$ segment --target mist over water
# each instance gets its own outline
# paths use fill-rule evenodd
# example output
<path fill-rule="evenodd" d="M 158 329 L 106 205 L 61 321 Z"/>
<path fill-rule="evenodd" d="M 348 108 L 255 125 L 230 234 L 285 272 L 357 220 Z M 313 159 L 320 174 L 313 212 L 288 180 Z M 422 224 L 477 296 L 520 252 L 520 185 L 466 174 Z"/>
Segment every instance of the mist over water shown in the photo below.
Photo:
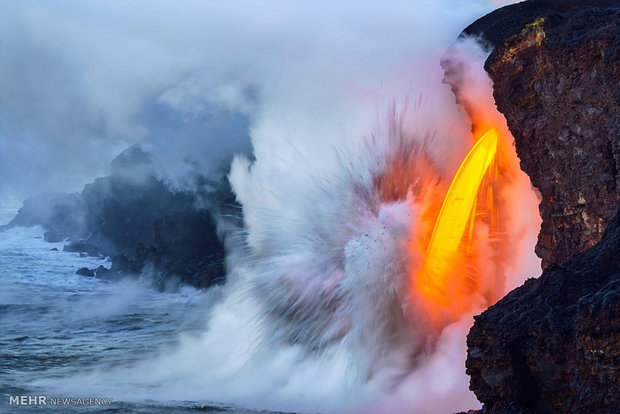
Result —
<path fill-rule="evenodd" d="M 229 179 L 243 214 L 244 228 L 229 240 L 227 283 L 215 292 L 190 292 L 202 306 L 186 308 L 192 326 L 172 329 L 175 340 L 150 347 L 147 356 L 129 345 L 120 347 L 129 354 L 124 362 L 86 361 L 77 372 L 58 371 L 53 377 L 21 379 L 29 386 L 64 395 L 108 395 L 127 403 L 214 402 L 255 409 L 302 412 L 434 413 L 459 411 L 479 407 L 464 371 L 465 337 L 478 306 L 438 332 L 430 332 L 415 297 L 408 294 L 410 253 L 404 247 L 421 228 L 421 206 L 406 189 L 402 198 L 385 201 L 375 186 L 397 149 L 408 148 L 412 162 L 428 163 L 429 173 L 421 185 L 428 194 L 445 189 L 472 144 L 472 115 L 488 112 L 492 125 L 506 123 L 496 114 L 489 81 L 481 66 L 487 53 L 470 38 L 459 46 L 467 81 L 458 106 L 438 62 L 463 27 L 494 7 L 488 2 L 432 1 L 415 3 L 372 3 L 320 5 L 313 3 L 238 3 L 234 11 L 223 3 L 191 4 L 191 13 L 175 9 L 168 3 L 154 3 L 146 11 L 140 2 L 102 7 L 63 3 L 61 21 L 57 10 L 37 4 L 4 6 L 13 14 L 3 30 L 10 46 L 2 50 L 17 68 L 17 38 L 27 32 L 27 50 L 52 56 L 52 74 L 77 81 L 75 101 L 54 117 L 71 131 L 48 130 L 43 121 L 26 130 L 11 101 L 6 130 L 0 132 L 0 145 L 24 163 L 44 163 L 58 175 L 41 180 L 18 174 L 18 162 L 3 160 L 2 201 L 16 199 L 44 190 L 72 190 L 98 174 L 122 146 L 139 140 L 156 158 L 171 186 L 191 189 L 190 174 L 230 163 Z M 504 293 L 538 273 L 539 263 L 532 250 L 538 233 L 537 199 L 525 174 L 516 174 L 503 197 L 519 199 L 507 225 L 515 243 L 505 277 Z M 143 303 L 146 287 L 120 284 L 113 298 L 96 297 L 82 305 L 91 319 L 127 318 L 129 307 Z M 48 93 L 31 85 L 33 94 L 51 103 L 67 89 L 64 83 L 47 76 Z M 82 139 L 70 128 L 76 115 L 70 105 L 79 105 L 85 113 L 77 115 L 93 139 Z M 33 144 L 27 156 L 16 142 L 19 136 Z M 15 71 L 0 81 L 10 83 L 23 76 Z M 63 165 L 67 147 L 73 148 L 71 161 Z M 164 294 L 146 299 L 169 303 Z M 146 327 L 146 332 L 156 338 L 156 327 Z M 36 104 L 30 115 L 46 110 Z M 25 99 L 16 91 L 11 100 Z"/>

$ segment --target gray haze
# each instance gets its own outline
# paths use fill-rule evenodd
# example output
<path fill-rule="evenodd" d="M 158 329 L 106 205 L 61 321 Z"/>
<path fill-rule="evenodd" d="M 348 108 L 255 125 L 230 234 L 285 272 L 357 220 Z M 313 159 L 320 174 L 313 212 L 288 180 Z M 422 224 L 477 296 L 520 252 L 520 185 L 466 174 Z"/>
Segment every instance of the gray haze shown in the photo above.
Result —
<path fill-rule="evenodd" d="M 373 127 L 377 105 L 416 88 L 411 74 L 421 58 L 442 51 L 468 23 L 493 8 L 492 1 L 445 1 L 405 2 L 272 2 L 18 1 L 0 1 L 0 210 L 16 210 L 25 198 L 45 192 L 77 191 L 96 177 L 108 174 L 110 161 L 127 146 L 140 141 L 153 152 L 168 174 L 180 183 L 189 171 L 227 160 L 233 153 L 250 151 L 250 137 L 273 135 L 270 146 L 296 135 L 311 141 L 320 135 L 329 142 L 330 131 L 344 131 L 345 135 L 366 134 Z M 462 23 L 454 25 L 456 14 Z"/>

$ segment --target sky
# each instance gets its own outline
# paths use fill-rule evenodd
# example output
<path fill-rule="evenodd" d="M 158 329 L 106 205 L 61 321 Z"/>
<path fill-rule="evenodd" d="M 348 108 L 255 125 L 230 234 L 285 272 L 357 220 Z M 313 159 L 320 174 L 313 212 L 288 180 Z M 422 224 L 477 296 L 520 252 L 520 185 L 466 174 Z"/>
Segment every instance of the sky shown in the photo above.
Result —
<path fill-rule="evenodd" d="M 415 2 L 327 1 L 233 1 L 156 1 L 18 1 L 0 1 L 0 209 L 16 210 L 25 198 L 48 192 L 76 192 L 96 177 L 109 174 L 109 163 L 120 151 L 135 143 L 144 143 L 172 177 L 182 177 L 194 164 L 205 168 L 236 153 L 252 151 L 258 133 L 311 142 L 321 137 L 323 144 L 342 136 L 367 135 L 375 124 L 378 109 L 405 94 L 423 93 L 425 80 L 418 69 L 428 57 L 442 53 L 466 25 L 498 6 L 498 1 L 421 1 Z"/>

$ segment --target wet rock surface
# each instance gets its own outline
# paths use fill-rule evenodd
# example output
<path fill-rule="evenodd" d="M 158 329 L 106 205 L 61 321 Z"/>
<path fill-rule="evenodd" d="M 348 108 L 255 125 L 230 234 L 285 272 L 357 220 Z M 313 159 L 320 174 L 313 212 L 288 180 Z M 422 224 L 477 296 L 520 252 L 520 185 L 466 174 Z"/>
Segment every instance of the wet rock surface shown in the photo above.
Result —
<path fill-rule="evenodd" d="M 82 267 L 76 271 L 76 274 L 89 277 L 93 277 L 95 276 L 95 272 L 85 267 Z"/>

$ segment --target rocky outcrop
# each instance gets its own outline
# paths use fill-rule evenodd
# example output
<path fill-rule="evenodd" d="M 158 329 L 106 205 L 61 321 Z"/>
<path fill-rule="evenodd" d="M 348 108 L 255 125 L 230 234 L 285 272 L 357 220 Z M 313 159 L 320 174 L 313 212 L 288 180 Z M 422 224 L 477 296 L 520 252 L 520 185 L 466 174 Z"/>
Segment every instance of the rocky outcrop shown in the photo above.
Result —
<path fill-rule="evenodd" d="M 591 413 L 616 413 L 620 391 L 620 238 L 620 209 L 615 221 L 610 223 L 603 239 L 598 244 L 561 264 L 548 267 L 538 279 L 531 279 L 477 317 L 468 337 L 467 373 L 471 376 L 470 386 L 484 406 L 487 414 L 576 412 Z"/>
<path fill-rule="evenodd" d="M 617 8 L 583 7 L 561 13 L 554 10 L 535 15 L 522 29 L 494 51 L 487 61 L 486 68 L 494 83 L 494 95 L 498 109 L 504 114 L 515 139 L 516 148 L 522 167 L 542 196 L 540 210 L 543 221 L 536 250 L 542 260 L 543 268 L 552 263 L 558 263 L 587 248 L 599 241 L 607 225 L 613 218 L 620 200 L 620 16 L 620 5 L 616 2 Z M 557 5 L 570 2 L 550 2 Z M 539 4 L 549 2 L 525 2 Z"/>
<path fill-rule="evenodd" d="M 131 253 L 122 253 L 114 256 L 111 269 L 115 277 L 119 274 L 133 274 L 140 273 L 151 274 L 158 287 L 164 288 L 172 283 L 181 282 L 198 287 L 207 287 L 215 283 L 222 283 L 225 279 L 225 252 L 222 244 L 216 235 L 217 229 L 211 211 L 204 209 L 183 211 L 158 219 L 153 223 L 154 233 L 154 240 L 150 245 L 138 244 Z M 111 274 L 104 274 L 105 278 L 110 278 Z"/>
<path fill-rule="evenodd" d="M 500 8 L 480 18 L 463 30 L 460 37 L 473 36 L 480 38 L 492 49 L 501 47 L 507 39 L 522 32 L 525 27 L 543 15 L 547 21 L 560 21 L 566 16 L 578 11 L 595 8 L 601 9 L 618 7 L 618 0 L 528 0 L 515 4 Z"/>
<path fill-rule="evenodd" d="M 471 376 L 470 387 L 484 405 L 484 414 L 545 413 L 616 413 L 620 398 L 620 176 L 620 9 L 617 1 L 528 1 L 501 9 L 476 22 L 470 32 L 479 34 L 496 47 L 485 64 L 494 84 L 494 94 L 498 108 L 507 119 L 522 166 L 542 195 L 540 210 L 543 221 L 536 251 L 543 260 L 544 272 L 538 279 L 531 279 L 477 317 L 468 337 L 467 373 Z"/>
<path fill-rule="evenodd" d="M 84 187 L 81 196 L 87 209 L 85 220 L 87 231 L 78 243 L 91 245 L 108 257 L 123 253 L 133 255 L 136 248 L 141 245 L 150 246 L 155 242 L 155 232 L 154 223 L 159 219 L 182 211 L 193 210 L 196 199 L 194 194 L 182 191 L 174 191 L 159 177 L 150 156 L 138 146 L 132 146 L 112 161 L 111 175 L 97 179 Z"/>
<path fill-rule="evenodd" d="M 93 277 L 95 276 L 95 272 L 92 270 L 85 267 L 82 267 L 76 271 L 76 274 L 88 277 Z"/>
<path fill-rule="evenodd" d="M 46 228 L 45 239 L 54 242 L 69 240 L 62 250 L 93 256 L 107 256 L 112 258 L 112 269 L 80 269 L 80 274 L 113 280 L 124 275 L 150 274 L 158 287 L 166 287 L 172 283 L 181 282 L 202 288 L 223 281 L 225 273 L 223 242 L 218 231 L 215 217 L 227 216 L 229 221 L 240 214 L 224 173 L 213 179 L 199 177 L 201 181 L 194 191 L 175 190 L 160 176 L 149 154 L 139 146 L 132 146 L 112 161 L 110 176 L 99 178 L 84 187 L 80 194 L 54 194 L 35 197 L 25 201 L 17 216 L 6 227 L 40 225 Z M 230 223 L 233 227 L 241 223 Z"/>
<path fill-rule="evenodd" d="M 36 225 L 40 225 L 46 229 L 44 236 L 45 240 L 49 242 L 60 242 L 68 238 L 79 238 L 83 235 L 85 227 L 84 219 L 86 212 L 86 207 L 80 194 L 51 193 L 36 196 L 24 201 L 23 205 L 16 216 L 6 226 L 0 226 L 0 230 L 17 226 L 21 226 L 28 227 Z"/>

